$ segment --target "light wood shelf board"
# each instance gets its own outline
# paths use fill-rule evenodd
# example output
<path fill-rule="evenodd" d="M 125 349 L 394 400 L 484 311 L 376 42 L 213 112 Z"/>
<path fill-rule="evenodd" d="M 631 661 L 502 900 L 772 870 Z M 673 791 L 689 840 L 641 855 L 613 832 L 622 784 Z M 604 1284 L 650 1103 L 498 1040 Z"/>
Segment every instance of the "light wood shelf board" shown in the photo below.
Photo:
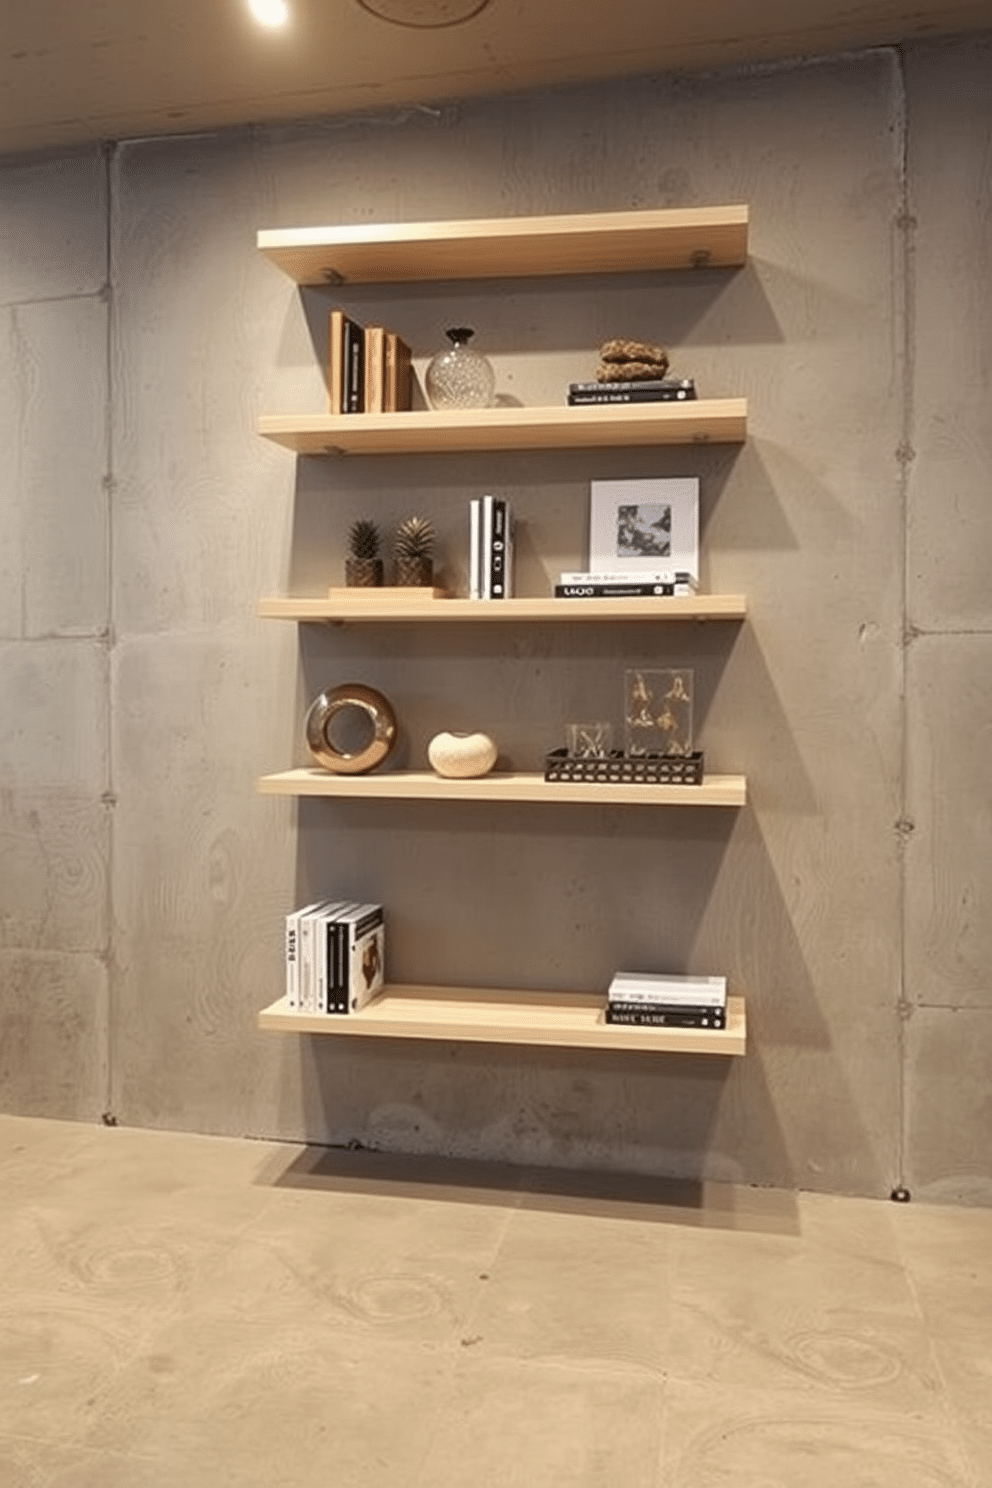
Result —
<path fill-rule="evenodd" d="M 413 985 L 389 985 L 361 1013 L 344 1016 L 316 1015 L 291 1011 L 283 998 L 258 1014 L 258 1028 L 268 1031 L 361 1037 L 373 1036 L 620 1049 L 628 1051 L 743 1056 L 746 1048 L 746 1018 L 744 997 L 729 996 L 726 1030 L 650 1028 L 607 1025 L 603 1018 L 605 999 L 602 994 L 522 991 Z"/>
<path fill-rule="evenodd" d="M 262 415 L 258 432 L 277 444 L 303 455 L 432 453 L 458 451 L 485 451 L 708 443 L 743 443 L 747 432 L 747 399 L 731 398 L 668 403 L 496 408 L 350 414 Z"/>
<path fill-rule="evenodd" d="M 259 618 L 309 622 L 357 622 L 368 623 L 398 621 L 497 623 L 501 622 L 546 621 L 572 623 L 579 621 L 675 621 L 742 620 L 746 613 L 746 598 L 742 595 L 703 595 L 591 600 L 540 597 L 490 601 L 457 598 L 427 602 L 416 600 L 406 603 L 394 598 L 380 607 L 368 597 L 360 600 L 317 597 L 264 597 L 258 604 Z"/>
<path fill-rule="evenodd" d="M 638 784 L 603 784 L 592 782 L 547 782 L 538 774 L 498 772 L 472 779 L 446 779 L 431 772 L 389 771 L 364 775 L 339 775 L 322 769 L 306 767 L 265 775 L 256 782 L 262 794 L 360 799 L 406 799 L 468 801 L 507 801 L 535 803 L 658 806 L 711 806 L 739 808 L 746 804 L 746 778 L 741 775 L 706 775 L 700 785 Z"/>
<path fill-rule="evenodd" d="M 744 205 L 422 223 L 383 224 L 260 230 L 257 248 L 300 285 L 449 280 L 465 278 L 539 276 L 741 266 L 747 258 L 748 210 Z"/>

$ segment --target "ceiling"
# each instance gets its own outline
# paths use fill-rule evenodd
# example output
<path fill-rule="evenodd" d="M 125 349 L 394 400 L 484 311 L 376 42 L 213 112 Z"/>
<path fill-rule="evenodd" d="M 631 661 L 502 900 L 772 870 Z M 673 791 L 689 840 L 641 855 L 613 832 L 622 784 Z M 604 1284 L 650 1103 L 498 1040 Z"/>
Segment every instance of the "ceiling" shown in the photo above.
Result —
<path fill-rule="evenodd" d="M 262 28 L 248 13 L 247 0 L 164 0 L 155 7 L 140 0 L 0 0 L 0 154 L 61 150 L 97 140 L 172 134 L 245 123 L 287 120 L 512 91 L 545 85 L 662 71 L 709 68 L 942 37 L 992 27 L 991 0 L 611 0 L 287 0 L 291 21 L 281 29 Z"/>

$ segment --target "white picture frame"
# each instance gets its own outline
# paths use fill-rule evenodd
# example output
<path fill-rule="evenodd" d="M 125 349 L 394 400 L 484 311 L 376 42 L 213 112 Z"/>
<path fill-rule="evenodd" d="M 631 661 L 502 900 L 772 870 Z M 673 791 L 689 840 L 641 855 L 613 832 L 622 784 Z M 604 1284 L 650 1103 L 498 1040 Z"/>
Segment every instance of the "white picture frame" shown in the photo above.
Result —
<path fill-rule="evenodd" d="M 640 572 L 685 571 L 698 581 L 699 545 L 699 477 L 618 480 L 595 480 L 590 483 L 590 527 L 588 572 L 624 575 Z"/>

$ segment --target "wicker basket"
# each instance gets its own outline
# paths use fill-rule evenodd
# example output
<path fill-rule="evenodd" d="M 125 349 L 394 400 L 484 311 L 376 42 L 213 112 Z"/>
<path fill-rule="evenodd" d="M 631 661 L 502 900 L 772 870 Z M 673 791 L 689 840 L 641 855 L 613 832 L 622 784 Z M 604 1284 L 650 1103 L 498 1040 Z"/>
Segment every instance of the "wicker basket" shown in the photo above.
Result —
<path fill-rule="evenodd" d="M 592 782 L 605 784 L 642 784 L 700 785 L 703 779 L 704 754 L 700 751 L 686 756 L 652 754 L 632 757 L 615 750 L 605 757 L 571 757 L 563 747 L 546 755 L 544 777 L 547 782 Z"/>

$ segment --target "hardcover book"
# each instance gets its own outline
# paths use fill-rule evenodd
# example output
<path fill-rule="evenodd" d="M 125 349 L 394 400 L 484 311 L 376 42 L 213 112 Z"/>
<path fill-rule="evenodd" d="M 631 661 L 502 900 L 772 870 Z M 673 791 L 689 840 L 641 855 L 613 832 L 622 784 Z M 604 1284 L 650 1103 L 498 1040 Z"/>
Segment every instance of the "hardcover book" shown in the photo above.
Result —
<path fill-rule="evenodd" d="M 724 976 L 706 977 L 649 973 L 617 972 L 612 979 L 608 991 L 608 1001 L 680 1003 L 714 1006 L 725 1006 L 727 997 L 727 980 Z"/>
<path fill-rule="evenodd" d="M 605 1023 L 646 1028 L 659 1027 L 722 1029 L 726 1027 L 725 1009 L 715 1009 L 702 1013 L 691 1013 L 678 1010 L 666 1010 L 654 1008 L 646 1008 L 640 1011 L 619 1009 L 610 1004 L 604 1015 Z"/>
<path fill-rule="evenodd" d="M 385 362 L 385 381 L 383 399 L 383 412 L 409 411 L 412 404 L 412 355 L 410 346 L 397 333 L 386 331 L 384 344 Z"/>
<path fill-rule="evenodd" d="M 328 385 L 330 414 L 360 411 L 364 390 L 361 381 L 361 371 L 364 361 L 364 330 L 341 309 L 332 309 L 329 318 Z"/>

